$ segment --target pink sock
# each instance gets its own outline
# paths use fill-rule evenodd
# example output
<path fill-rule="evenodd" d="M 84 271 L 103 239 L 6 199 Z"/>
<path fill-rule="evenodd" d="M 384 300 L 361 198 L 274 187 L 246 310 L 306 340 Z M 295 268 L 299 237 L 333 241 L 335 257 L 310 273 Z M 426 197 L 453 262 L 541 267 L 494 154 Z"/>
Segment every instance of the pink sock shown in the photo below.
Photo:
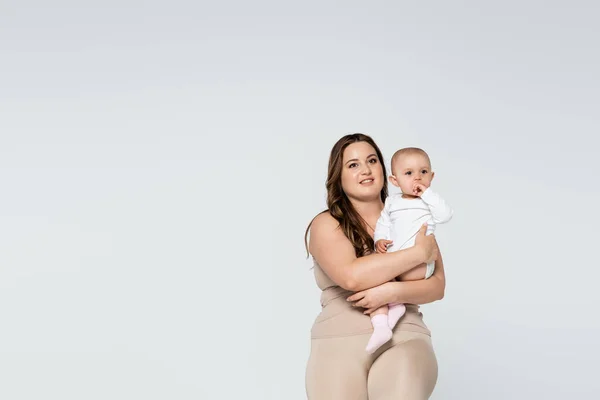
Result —
<path fill-rule="evenodd" d="M 401 317 L 405 314 L 406 308 L 404 304 L 400 303 L 395 303 L 397 304 L 392 304 L 388 305 L 389 309 L 388 314 L 388 325 L 390 329 L 393 329 Z"/>
<path fill-rule="evenodd" d="M 388 316 L 384 314 L 380 314 L 372 317 L 371 319 L 374 330 L 372 336 L 371 336 L 367 345 L 366 350 L 369 354 L 373 354 L 377 349 L 391 339 L 392 335 L 392 332 L 388 325 Z"/>

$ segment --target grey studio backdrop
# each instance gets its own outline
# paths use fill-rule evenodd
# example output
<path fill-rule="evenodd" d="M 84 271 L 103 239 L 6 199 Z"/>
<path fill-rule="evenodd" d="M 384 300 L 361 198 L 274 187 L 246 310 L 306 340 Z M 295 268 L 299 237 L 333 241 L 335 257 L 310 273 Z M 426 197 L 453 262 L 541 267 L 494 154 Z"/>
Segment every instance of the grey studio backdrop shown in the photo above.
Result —
<path fill-rule="evenodd" d="M 131 1 L 1 1 L 0 6 L 0 398 L 4 400 L 90 399 L 305 399 L 304 372 L 310 346 L 309 329 L 319 310 L 319 296 L 303 246 L 304 227 L 325 204 L 324 185 L 328 153 L 335 141 L 348 132 L 372 134 L 387 158 L 399 147 L 420 146 L 430 153 L 436 175 L 434 186 L 456 210 L 454 219 L 436 232 L 448 271 L 445 299 L 422 307 L 439 359 L 440 375 L 433 399 L 598 399 L 599 318 L 598 225 L 599 42 L 597 1 L 507 1 L 183 2 Z"/>

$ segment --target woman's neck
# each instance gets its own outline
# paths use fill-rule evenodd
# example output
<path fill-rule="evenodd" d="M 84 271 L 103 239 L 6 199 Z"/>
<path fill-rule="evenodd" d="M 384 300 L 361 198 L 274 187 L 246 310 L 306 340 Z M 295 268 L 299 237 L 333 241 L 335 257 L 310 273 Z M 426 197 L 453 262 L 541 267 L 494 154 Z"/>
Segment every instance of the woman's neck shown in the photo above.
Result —
<path fill-rule="evenodd" d="M 371 229 L 374 229 L 376 223 L 380 215 L 384 205 L 380 198 L 375 201 L 371 201 L 363 202 L 356 200 L 350 200 L 355 209 L 364 220 L 370 225 Z"/>

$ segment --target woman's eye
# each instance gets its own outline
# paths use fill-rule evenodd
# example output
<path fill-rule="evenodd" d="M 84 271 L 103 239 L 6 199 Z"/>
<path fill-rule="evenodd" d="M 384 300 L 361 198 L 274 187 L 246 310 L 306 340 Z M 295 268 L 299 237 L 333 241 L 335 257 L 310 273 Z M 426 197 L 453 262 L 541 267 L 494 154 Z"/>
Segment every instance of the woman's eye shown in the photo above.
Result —
<path fill-rule="evenodd" d="M 349 168 L 353 168 L 359 164 L 356 163 L 351 163 L 350 165 L 349 163 Z"/>
<path fill-rule="evenodd" d="M 376 163 L 377 163 L 377 159 L 375 158 L 371 159 L 368 161 L 373 164 Z"/>

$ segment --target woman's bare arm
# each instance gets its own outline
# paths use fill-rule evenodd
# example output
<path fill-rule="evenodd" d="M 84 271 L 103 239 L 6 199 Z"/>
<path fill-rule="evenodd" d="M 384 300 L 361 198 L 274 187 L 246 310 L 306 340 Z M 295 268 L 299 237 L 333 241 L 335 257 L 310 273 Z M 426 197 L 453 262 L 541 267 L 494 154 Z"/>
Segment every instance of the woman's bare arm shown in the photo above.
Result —
<path fill-rule="evenodd" d="M 314 220 L 310 230 L 309 251 L 330 278 L 342 288 L 353 291 L 359 291 L 379 285 L 390 280 L 424 262 L 433 261 L 436 257 L 437 246 L 433 235 L 425 236 L 425 227 L 422 228 L 417 237 L 415 246 L 407 249 L 385 254 L 374 254 L 357 258 L 352 244 L 339 227 L 338 223 L 329 213 L 324 213 L 317 216 Z"/>
<path fill-rule="evenodd" d="M 439 256 L 434 274 L 427 280 L 422 279 L 420 280 L 400 282 L 387 282 L 375 287 L 360 291 L 348 297 L 347 300 L 352 302 L 354 307 L 361 307 L 366 309 L 365 314 L 370 314 L 378 308 L 385 304 L 394 303 L 427 304 L 442 299 L 445 291 L 445 276 L 443 262 L 440 254 Z"/>

